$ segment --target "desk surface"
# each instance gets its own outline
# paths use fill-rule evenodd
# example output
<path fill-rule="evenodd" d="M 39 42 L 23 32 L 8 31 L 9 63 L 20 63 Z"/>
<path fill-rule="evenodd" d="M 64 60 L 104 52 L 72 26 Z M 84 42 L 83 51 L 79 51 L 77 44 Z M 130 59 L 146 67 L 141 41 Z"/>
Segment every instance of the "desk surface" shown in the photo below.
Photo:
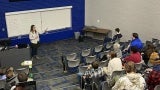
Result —
<path fill-rule="evenodd" d="M 83 31 L 87 32 L 91 32 L 95 33 L 106 34 L 112 31 L 108 29 L 102 29 L 96 28 L 98 29 L 86 29 Z"/>

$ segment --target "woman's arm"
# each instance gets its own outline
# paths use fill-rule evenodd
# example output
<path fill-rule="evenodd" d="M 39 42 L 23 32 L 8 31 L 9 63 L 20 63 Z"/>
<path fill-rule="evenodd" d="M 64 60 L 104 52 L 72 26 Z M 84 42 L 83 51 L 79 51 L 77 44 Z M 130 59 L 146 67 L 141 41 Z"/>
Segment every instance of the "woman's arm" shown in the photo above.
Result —
<path fill-rule="evenodd" d="M 30 32 L 29 34 L 29 38 L 30 40 L 34 40 L 35 39 L 34 35 Z"/>
<path fill-rule="evenodd" d="M 39 33 L 39 34 L 43 34 L 47 32 L 48 30 L 48 28 L 46 28 L 46 29 Z"/>
<path fill-rule="evenodd" d="M 129 49 L 131 45 L 130 44 L 127 46 L 128 47 L 123 50 L 124 51 L 125 51 Z"/>

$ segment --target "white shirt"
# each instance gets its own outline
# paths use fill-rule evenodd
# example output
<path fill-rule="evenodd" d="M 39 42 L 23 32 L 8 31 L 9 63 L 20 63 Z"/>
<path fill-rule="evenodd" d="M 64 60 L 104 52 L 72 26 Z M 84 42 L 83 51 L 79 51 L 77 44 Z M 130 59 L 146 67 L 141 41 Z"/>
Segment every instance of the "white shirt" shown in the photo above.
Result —
<path fill-rule="evenodd" d="M 108 64 L 108 68 L 107 73 L 108 71 L 107 75 L 112 75 L 112 72 L 115 71 L 121 71 L 122 69 L 122 63 L 120 58 L 114 58 L 110 60 Z"/>
<path fill-rule="evenodd" d="M 140 75 L 142 74 L 134 73 L 128 73 L 127 75 L 120 78 L 115 84 L 112 88 L 112 90 L 144 90 L 145 84 L 146 86 L 145 79 Z"/>
<path fill-rule="evenodd" d="M 29 33 L 29 38 L 31 42 L 31 43 L 36 44 L 38 43 L 40 39 L 39 38 L 39 33 L 37 32 L 38 33 L 32 32 Z"/>

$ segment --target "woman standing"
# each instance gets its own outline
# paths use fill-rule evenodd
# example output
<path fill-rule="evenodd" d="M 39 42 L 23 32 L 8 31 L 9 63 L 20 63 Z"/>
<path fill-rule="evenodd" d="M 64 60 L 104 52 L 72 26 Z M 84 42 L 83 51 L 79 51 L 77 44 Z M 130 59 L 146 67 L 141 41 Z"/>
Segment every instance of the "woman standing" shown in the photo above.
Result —
<path fill-rule="evenodd" d="M 31 53 L 31 59 L 35 58 L 38 59 L 40 58 L 37 56 L 37 50 L 39 46 L 39 42 L 40 38 L 39 40 L 39 34 L 36 30 L 36 29 L 35 25 L 31 25 L 30 34 L 29 32 L 29 37 L 31 44 L 30 43 Z"/>

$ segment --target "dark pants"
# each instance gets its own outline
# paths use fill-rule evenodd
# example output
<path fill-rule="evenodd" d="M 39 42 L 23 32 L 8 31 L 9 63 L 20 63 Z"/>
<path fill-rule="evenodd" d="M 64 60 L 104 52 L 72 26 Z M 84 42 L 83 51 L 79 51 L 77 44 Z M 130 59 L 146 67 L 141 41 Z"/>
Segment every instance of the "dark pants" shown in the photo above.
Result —
<path fill-rule="evenodd" d="M 32 42 L 30 46 L 31 50 L 31 58 L 37 55 L 38 44 L 34 44 Z"/>

